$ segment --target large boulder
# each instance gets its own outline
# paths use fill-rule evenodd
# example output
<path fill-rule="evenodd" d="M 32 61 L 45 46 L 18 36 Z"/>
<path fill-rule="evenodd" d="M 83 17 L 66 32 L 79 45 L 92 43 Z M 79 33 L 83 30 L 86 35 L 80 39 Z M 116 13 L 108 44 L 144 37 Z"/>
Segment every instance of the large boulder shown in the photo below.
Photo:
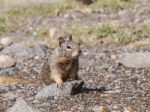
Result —
<path fill-rule="evenodd" d="M 0 94 L 3 93 L 4 93 L 9 91 L 9 87 L 1 86 L 0 84 Z"/>
<path fill-rule="evenodd" d="M 31 105 L 27 104 L 26 101 L 22 100 L 24 99 L 19 98 L 15 103 L 14 106 L 8 109 L 7 112 L 40 112 L 40 111 Z"/>
<path fill-rule="evenodd" d="M 13 43 L 12 39 L 8 37 L 5 37 L 0 39 L 0 44 L 4 47 L 6 47 L 12 44 Z"/>
<path fill-rule="evenodd" d="M 4 68 L 13 67 L 11 66 L 15 65 L 16 62 L 14 58 L 8 55 L 0 55 L 0 68 Z"/>
<path fill-rule="evenodd" d="M 0 74 L 2 75 L 6 74 L 11 75 L 17 75 L 19 71 L 20 70 L 16 67 L 8 67 L 10 68 L 6 68 L 0 69 Z"/>
<path fill-rule="evenodd" d="M 44 57 L 45 55 L 45 51 L 43 50 L 41 45 L 35 45 L 35 46 L 31 48 L 19 43 L 16 43 L 12 44 L 12 45 L 5 48 L 1 51 L 2 54 L 6 54 L 10 55 L 13 54 L 19 58 L 19 59 L 23 60 L 27 60 L 33 58 L 35 56 Z"/>
<path fill-rule="evenodd" d="M 67 82 L 63 84 L 63 88 L 58 88 L 56 84 L 53 84 L 44 88 L 37 93 L 35 97 L 36 99 L 49 98 L 57 96 L 68 96 L 73 95 L 79 93 L 84 83 L 84 82 L 80 80 L 78 81 L 77 80 L 73 81 Z"/>
<path fill-rule="evenodd" d="M 118 63 L 119 63 L 127 67 L 138 68 L 150 68 L 150 52 L 136 52 L 134 53 L 124 53 L 119 56 Z"/>

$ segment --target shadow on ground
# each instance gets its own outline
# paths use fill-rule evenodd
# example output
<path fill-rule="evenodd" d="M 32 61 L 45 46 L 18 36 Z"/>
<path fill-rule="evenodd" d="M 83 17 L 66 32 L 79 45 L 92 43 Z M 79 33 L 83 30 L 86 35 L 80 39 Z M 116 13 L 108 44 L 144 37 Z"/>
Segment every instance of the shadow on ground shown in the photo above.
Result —
<path fill-rule="evenodd" d="M 105 88 L 107 87 L 94 88 L 91 88 L 83 87 L 80 92 L 82 93 L 86 93 L 95 92 L 102 93 L 106 91 L 107 91 L 109 90 Z"/>

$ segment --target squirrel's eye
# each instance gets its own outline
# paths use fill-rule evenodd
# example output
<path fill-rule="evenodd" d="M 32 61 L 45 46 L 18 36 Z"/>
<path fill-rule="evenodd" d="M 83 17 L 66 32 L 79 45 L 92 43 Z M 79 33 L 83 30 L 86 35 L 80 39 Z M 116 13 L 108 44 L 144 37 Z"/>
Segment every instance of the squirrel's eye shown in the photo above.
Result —
<path fill-rule="evenodd" d="M 72 47 L 68 45 L 68 46 L 65 47 L 70 50 L 71 48 Z"/>

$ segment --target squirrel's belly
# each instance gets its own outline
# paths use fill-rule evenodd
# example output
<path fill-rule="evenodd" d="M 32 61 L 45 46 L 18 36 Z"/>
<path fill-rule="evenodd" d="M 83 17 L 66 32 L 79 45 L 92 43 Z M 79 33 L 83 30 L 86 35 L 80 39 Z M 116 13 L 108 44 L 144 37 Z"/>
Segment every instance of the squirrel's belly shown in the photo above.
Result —
<path fill-rule="evenodd" d="M 70 67 L 64 66 L 64 69 L 60 71 L 63 71 L 61 73 L 63 80 L 67 80 L 71 74 L 70 73 L 72 72 L 70 72 L 72 68 Z"/>

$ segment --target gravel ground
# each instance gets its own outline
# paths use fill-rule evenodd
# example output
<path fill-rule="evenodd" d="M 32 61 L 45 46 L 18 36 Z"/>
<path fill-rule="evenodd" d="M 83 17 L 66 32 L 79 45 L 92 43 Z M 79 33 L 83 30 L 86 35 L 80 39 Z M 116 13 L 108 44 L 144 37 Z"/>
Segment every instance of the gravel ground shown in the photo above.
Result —
<path fill-rule="evenodd" d="M 124 53 L 129 52 L 131 53 L 139 51 L 144 53 L 150 51 L 150 47 L 143 48 L 139 48 L 129 49 L 127 45 L 118 46 L 114 45 L 96 45 L 88 47 L 81 44 L 82 54 L 80 60 L 80 66 L 79 75 L 85 84 L 80 93 L 73 95 L 69 97 L 56 97 L 53 99 L 46 99 L 38 100 L 34 98 L 37 92 L 43 88 L 43 85 L 40 79 L 40 72 L 42 64 L 45 58 L 50 54 L 53 49 L 45 47 L 48 44 L 40 38 L 36 38 L 32 36 L 26 36 L 25 34 L 31 27 L 35 28 L 39 27 L 44 24 L 49 27 L 53 27 L 60 30 L 67 30 L 74 24 L 91 27 L 92 26 L 96 27 L 109 21 L 117 21 L 117 26 L 118 24 L 122 27 L 131 29 L 140 27 L 144 24 L 150 24 L 150 8 L 149 10 L 150 2 L 147 0 L 134 0 L 140 3 L 145 6 L 141 8 L 127 9 L 117 11 L 97 13 L 85 13 L 81 10 L 73 10 L 66 12 L 59 16 L 55 15 L 50 16 L 46 17 L 32 17 L 30 16 L 21 18 L 27 20 L 21 24 L 22 27 L 14 32 L 9 32 L 4 35 L 14 40 L 13 44 L 5 47 L 0 51 L 2 55 L 7 48 L 8 51 L 8 47 L 12 49 L 12 45 L 21 44 L 19 52 L 16 56 L 16 64 L 12 67 L 5 69 L 0 68 L 1 75 L 10 75 L 16 77 L 23 77 L 26 81 L 22 81 L 15 85 L 6 87 L 0 85 L 0 112 L 5 112 L 9 107 L 13 106 L 17 98 L 21 97 L 26 101 L 32 104 L 42 112 L 91 112 L 90 108 L 99 110 L 98 109 L 102 107 L 107 108 L 111 112 L 150 112 L 150 68 L 129 68 L 117 63 L 118 55 Z M 32 43 L 34 47 L 21 47 L 26 43 Z M 38 44 L 41 43 L 45 45 L 39 47 Z M 2 38 L 5 36 L 0 36 Z M 38 51 L 36 53 L 33 51 Z"/>
<path fill-rule="evenodd" d="M 119 53 L 125 50 L 119 50 L 115 47 L 110 49 L 110 47 L 98 46 L 93 46 L 95 47 L 85 48 L 83 46 L 83 51 L 85 51 L 84 55 L 81 56 L 80 62 L 81 68 L 80 66 L 79 76 L 84 80 L 85 84 L 83 88 L 79 94 L 73 96 L 67 97 L 59 97 L 52 100 L 48 99 L 42 100 L 38 100 L 34 99 L 35 93 L 43 87 L 40 81 L 33 84 L 23 83 L 17 85 L 10 88 L 9 92 L 1 94 L 1 111 L 3 111 L 10 106 L 12 106 L 18 97 L 23 97 L 27 101 L 31 103 L 36 107 L 45 112 L 72 111 L 72 112 L 88 110 L 89 107 L 93 108 L 96 106 L 103 106 L 107 107 L 111 111 L 118 112 L 122 112 L 129 108 L 136 112 L 148 112 L 150 109 L 149 107 L 150 103 L 150 83 L 149 85 L 150 75 L 149 77 L 150 72 L 149 69 L 137 69 L 133 68 L 133 69 L 122 66 L 117 64 L 115 60 L 110 57 L 113 56 L 119 51 Z M 34 69 L 32 69 L 32 64 L 35 65 L 41 64 L 39 60 L 37 60 L 37 64 L 34 60 L 34 64 L 30 61 L 25 67 L 28 65 L 27 69 L 30 73 L 26 73 L 28 78 L 33 80 L 37 80 L 39 76 L 38 72 Z M 90 62 L 87 64 L 87 60 Z"/>

